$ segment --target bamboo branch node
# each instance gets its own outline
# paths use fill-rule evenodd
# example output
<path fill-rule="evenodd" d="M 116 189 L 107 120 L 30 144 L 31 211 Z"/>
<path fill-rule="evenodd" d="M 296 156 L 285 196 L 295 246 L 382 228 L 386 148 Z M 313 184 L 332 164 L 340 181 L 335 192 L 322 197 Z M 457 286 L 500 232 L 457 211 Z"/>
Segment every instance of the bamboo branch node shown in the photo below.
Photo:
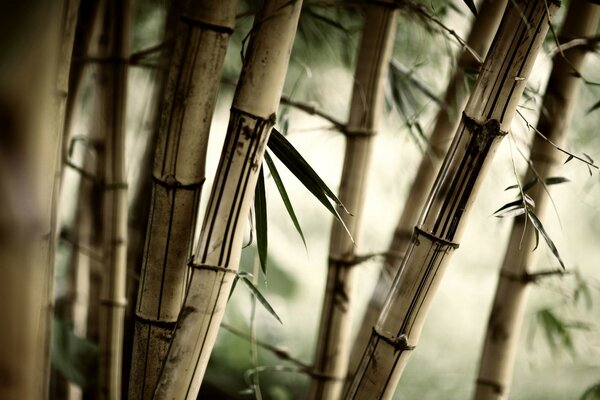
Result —
<path fill-rule="evenodd" d="M 199 28 L 205 30 L 209 30 L 214 31 L 219 33 L 230 34 L 234 31 L 233 27 L 222 25 L 214 24 L 202 21 L 197 19 L 190 15 L 181 15 L 180 17 L 181 21 L 191 26 Z"/>
<path fill-rule="evenodd" d="M 501 383 L 485 379 L 480 378 L 476 380 L 476 384 L 479 385 L 491 387 L 494 392 L 499 395 L 501 395 L 504 393 L 505 389 L 504 385 L 501 384 Z"/>
<path fill-rule="evenodd" d="M 551 270 L 547 271 L 543 271 L 532 273 L 525 272 L 523 273 L 512 273 L 508 271 L 501 271 L 500 276 L 508 280 L 516 281 L 525 284 L 533 283 L 537 283 L 540 279 L 557 275 L 561 276 L 569 273 L 568 271 L 558 270 Z"/>
<path fill-rule="evenodd" d="M 480 135 L 483 140 L 499 136 L 505 136 L 508 132 L 500 130 L 500 122 L 496 119 L 490 119 L 482 123 L 468 116 L 464 111 L 462 115 L 462 120 L 465 125 L 471 133 L 476 135 Z"/>
<path fill-rule="evenodd" d="M 194 191 L 198 189 L 202 188 L 206 180 L 205 176 L 199 181 L 187 184 L 185 184 L 177 180 L 177 178 L 173 175 L 168 175 L 164 177 L 160 178 L 153 175 L 152 178 L 155 183 L 159 186 L 163 187 L 167 189 L 174 189 L 189 190 Z"/>
<path fill-rule="evenodd" d="M 221 272 L 237 274 L 237 271 L 233 269 L 219 266 L 204 264 L 194 264 L 193 260 L 188 263 L 188 267 L 195 269 L 202 270 L 207 270 L 217 272 Z"/>
<path fill-rule="evenodd" d="M 375 325 L 372 329 L 374 335 L 386 343 L 390 345 L 398 352 L 406 351 L 410 351 L 414 350 L 417 346 L 409 345 L 407 335 L 403 334 L 396 336 L 388 336 L 383 334 L 379 332 Z"/>
<path fill-rule="evenodd" d="M 419 228 L 419 227 L 415 226 L 415 232 L 412 240 L 418 241 L 418 236 L 423 236 L 427 238 L 431 241 L 437 244 L 449 247 L 450 248 L 455 249 L 459 248 L 459 244 L 449 241 Z"/>
<path fill-rule="evenodd" d="M 170 330 L 174 330 L 176 326 L 177 321 L 167 321 L 147 318 L 136 312 L 135 315 L 135 320 L 145 324 L 151 325 L 156 327 Z"/>
<path fill-rule="evenodd" d="M 369 137 L 374 136 L 377 132 L 376 130 L 357 127 L 350 127 L 346 126 L 341 130 L 343 134 L 347 137 Z"/>

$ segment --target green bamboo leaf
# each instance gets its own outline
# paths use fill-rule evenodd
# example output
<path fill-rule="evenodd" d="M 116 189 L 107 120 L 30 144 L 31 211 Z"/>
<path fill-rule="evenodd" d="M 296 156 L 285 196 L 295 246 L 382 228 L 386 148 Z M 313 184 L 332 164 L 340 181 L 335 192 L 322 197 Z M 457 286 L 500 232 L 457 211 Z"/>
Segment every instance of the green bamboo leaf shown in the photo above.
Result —
<path fill-rule="evenodd" d="M 479 16 L 475 5 L 473 1 L 471 0 L 463 0 L 475 17 Z"/>
<path fill-rule="evenodd" d="M 590 113 L 598 109 L 600 109 L 600 101 L 598 101 L 587 110 L 587 113 Z"/>
<path fill-rule="evenodd" d="M 493 215 L 498 218 L 508 217 L 507 213 L 512 215 L 515 211 L 520 209 L 522 211 L 515 215 L 520 215 L 524 213 L 523 199 L 518 199 L 505 204 L 494 212 Z"/>
<path fill-rule="evenodd" d="M 265 182 L 263 170 L 263 167 L 261 166 L 256 186 L 254 199 L 255 215 L 255 223 L 257 246 L 262 272 L 266 275 L 267 267 L 268 237 L 267 226 L 267 212 L 266 197 Z"/>
<path fill-rule="evenodd" d="M 346 225 L 335 207 L 331 204 L 330 200 L 347 213 L 350 214 L 343 204 L 306 161 L 280 132 L 273 128 L 268 143 L 269 148 L 274 154 L 301 182 L 335 217 L 342 225 L 352 240 L 354 241 Z"/>
<path fill-rule="evenodd" d="M 98 346 L 94 343 L 86 339 L 76 336 L 72 328 L 71 324 L 55 317 L 52 323 L 52 353 L 51 355 L 52 365 L 58 370 L 70 381 L 84 388 L 93 387 L 96 383 L 97 370 L 98 360 Z"/>
<path fill-rule="evenodd" d="M 541 222 L 536 215 L 532 211 L 528 209 L 527 211 L 527 215 L 534 227 L 537 232 L 542 235 L 548 246 L 552 252 L 559 262 L 563 270 L 566 269 L 557 249 L 553 242 L 545 230 Z"/>
<path fill-rule="evenodd" d="M 284 185 L 282 180 L 279 174 L 273 161 L 268 152 L 265 152 L 265 155 L 264 155 L 266 163 L 272 175 L 274 181 L 283 201 L 287 211 L 297 231 L 300 236 L 306 249 L 306 243 L 305 238 L 294 210 Z"/>
<path fill-rule="evenodd" d="M 552 185 L 559 184 L 567 182 L 571 182 L 570 181 L 568 178 L 564 177 L 556 176 L 558 177 L 550 177 L 544 180 L 544 183 L 547 185 Z"/>
<path fill-rule="evenodd" d="M 563 165 L 566 164 L 571 161 L 574 157 L 574 156 L 570 154 L 566 160 Z"/>
<path fill-rule="evenodd" d="M 279 323 L 283 324 L 281 320 L 273 308 L 266 299 L 254 285 L 248 276 L 243 276 L 238 273 L 239 278 L 248 288 L 252 294 L 263 306 Z"/>
<path fill-rule="evenodd" d="M 586 390 L 579 399 L 580 400 L 600 400 L 600 382 L 598 382 L 590 387 L 586 389 Z"/>

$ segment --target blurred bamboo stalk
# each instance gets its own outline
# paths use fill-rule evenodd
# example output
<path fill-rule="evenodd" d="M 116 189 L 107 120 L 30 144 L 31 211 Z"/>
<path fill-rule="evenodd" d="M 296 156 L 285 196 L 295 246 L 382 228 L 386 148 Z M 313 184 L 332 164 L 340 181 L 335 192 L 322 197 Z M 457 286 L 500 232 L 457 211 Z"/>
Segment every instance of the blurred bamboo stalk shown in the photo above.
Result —
<path fill-rule="evenodd" d="M 373 138 L 379 130 L 384 85 L 388 77 L 388 71 L 396 30 L 397 13 L 396 6 L 392 3 L 379 2 L 370 4 L 366 1 L 364 23 L 356 70 L 347 127 L 343 130 L 346 136 L 346 148 L 339 192 L 339 197 L 351 214 L 340 212 L 350 233 L 356 242 L 349 236 L 342 224 L 333 223 L 331 233 L 327 280 L 319 328 L 318 340 L 314 357 L 314 370 L 309 391 L 309 399 L 336 399 L 340 397 L 346 377 L 351 346 L 350 341 L 352 309 L 354 305 L 356 272 L 356 252 L 360 242 L 361 226 Z"/>
<path fill-rule="evenodd" d="M 174 47 L 163 103 L 161 124 L 154 159 L 152 174 L 152 200 L 135 314 L 135 332 L 129 393 L 130 399 L 151 399 L 156 387 L 158 378 L 184 298 L 189 261 L 202 188 L 205 178 L 205 165 L 209 133 L 220 81 L 221 70 L 228 44 L 235 22 L 236 0 L 220 0 L 178 5 L 175 11 L 178 17 Z"/>
<path fill-rule="evenodd" d="M 208 205 L 198 246 L 190 265 L 188 288 L 154 397 L 156 399 L 196 399 L 219 328 L 235 274 L 238 269 L 245 225 L 253 199 L 254 191 L 264 153 L 281 95 L 302 4 L 302 1 L 269 0 L 264 2 L 255 19 L 244 60 L 244 64 L 233 102 L 228 130 Z"/>
<path fill-rule="evenodd" d="M 464 111 L 462 120 L 421 215 L 420 222 L 414 233 L 400 272 L 396 277 L 358 368 L 345 398 L 354 399 L 392 398 L 403 371 L 417 342 L 434 295 L 453 251 L 457 246 L 469 212 L 496 149 L 509 127 L 534 62 L 549 26 L 549 17 L 556 7 L 556 3 L 539 0 L 534 1 L 517 0 L 509 2 L 499 28 Z"/>
<path fill-rule="evenodd" d="M 379 277 L 361 323 L 352 349 L 349 368 L 350 376 L 354 373 L 362 356 L 363 351 L 369 340 L 372 330 L 383 307 L 386 295 L 391 287 L 393 277 L 398 273 L 410 242 L 413 229 L 418 223 L 419 213 L 425 202 L 460 120 L 461 112 L 465 107 L 469 93 L 465 80 L 469 73 L 478 73 L 480 65 L 464 48 L 458 59 L 458 63 L 448 84 L 445 96 L 445 107 L 440 108 L 427 148 L 422 158 L 396 227 L 384 261 L 384 268 Z M 468 47 L 484 58 L 487 53 L 497 29 L 508 0 L 485 0 L 479 7 L 478 15 L 474 22 L 466 42 Z"/>
<path fill-rule="evenodd" d="M 535 267 L 540 250 L 533 251 L 536 247 L 536 232 L 531 223 L 526 223 L 527 215 L 515 217 L 505 255 L 487 328 L 474 396 L 476 400 L 507 399 L 509 394 L 520 333 L 526 307 L 529 289 L 535 280 Z M 582 46 L 568 49 L 554 56 L 552 72 L 548 81 L 536 129 L 559 147 L 564 147 L 581 80 L 574 72 L 581 71 L 589 47 Z M 547 212 L 549 196 L 543 180 L 553 176 L 557 168 L 562 164 L 561 155 L 548 141 L 535 134 L 531 146 L 530 165 L 521 182 L 524 184 L 535 179 L 539 182 L 526 192 L 535 201 L 535 215 L 543 222 Z M 600 7 L 584 0 L 571 0 L 559 37 L 560 43 L 594 34 L 597 28 L 600 17 Z"/>

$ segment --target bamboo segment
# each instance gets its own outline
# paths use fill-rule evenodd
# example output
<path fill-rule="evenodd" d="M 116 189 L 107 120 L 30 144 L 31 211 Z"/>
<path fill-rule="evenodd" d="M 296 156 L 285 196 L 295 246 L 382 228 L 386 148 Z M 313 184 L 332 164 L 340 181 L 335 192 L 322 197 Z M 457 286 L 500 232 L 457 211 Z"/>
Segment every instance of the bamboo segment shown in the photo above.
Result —
<path fill-rule="evenodd" d="M 99 352 L 99 397 L 105 399 L 121 399 L 121 364 L 124 310 L 126 305 L 125 289 L 126 277 L 127 198 L 126 168 L 125 161 L 125 116 L 127 73 L 127 59 L 129 51 L 130 4 L 128 0 L 106 0 L 99 50 L 99 56 L 107 59 L 106 63 L 99 68 L 98 77 L 101 87 L 99 91 L 99 112 L 96 128 L 105 133 L 104 151 L 103 222 L 103 259 L 102 282 L 100 297 Z"/>
<path fill-rule="evenodd" d="M 536 247 L 535 231 L 530 223 L 526 224 L 525 216 L 519 216 L 514 221 L 510 238 L 501 270 L 495 297 L 487 329 L 474 398 L 478 400 L 501 399 L 508 398 L 518 346 L 518 341 L 523 320 L 530 284 L 535 281 L 533 269 L 540 251 L 531 251 Z M 569 125 L 580 85 L 580 79 L 572 72 L 581 70 L 588 49 L 584 47 L 576 47 L 564 51 L 564 58 L 559 53 L 554 57 L 552 70 L 544 97 L 537 129 L 553 142 L 560 147 L 565 143 Z M 584 0 L 572 0 L 558 40 L 562 42 L 595 34 L 600 17 L 600 7 Z M 551 177 L 561 162 L 558 151 L 548 142 L 536 135 L 532 143 L 530 159 L 533 167 L 525 174 L 523 182 L 527 182 L 537 177 L 542 180 Z M 535 202 L 535 213 L 542 222 L 548 206 L 548 196 L 543 185 L 539 183 L 527 192 Z"/>
<path fill-rule="evenodd" d="M 234 98 L 229 125 L 222 154 L 209 200 L 198 247 L 190 265 L 189 283 L 184 302 L 154 397 L 156 399 L 195 399 L 213 347 L 233 280 L 238 267 L 243 238 L 245 222 L 251 206 L 254 190 L 266 144 L 275 119 L 275 114 L 281 94 L 301 7 L 301 1 L 271 0 L 265 2 L 256 17 L 240 80 Z"/>
<path fill-rule="evenodd" d="M 365 5 L 366 12 L 358 60 L 346 134 L 347 142 L 340 187 L 339 197 L 352 215 L 343 213 L 346 226 L 358 244 L 359 238 L 371 151 L 373 137 L 379 129 L 383 89 L 386 81 L 396 28 L 397 12 L 392 4 L 378 3 Z M 341 224 L 334 223 L 332 227 L 327 282 L 315 355 L 314 368 L 309 394 L 310 399 L 338 399 L 341 395 L 347 372 L 350 349 L 350 332 L 356 274 L 355 264 L 356 246 Z"/>
<path fill-rule="evenodd" d="M 413 227 L 417 224 L 420 209 L 426 200 L 440 166 L 449 146 L 460 120 L 460 111 L 464 109 L 468 98 L 468 91 L 465 87 L 465 80 L 469 72 L 478 71 L 479 66 L 470 53 L 464 49 L 458 60 L 458 65 L 451 78 L 446 91 L 445 98 L 446 107 L 440 108 L 433 131 L 428 143 L 428 148 L 420 163 L 400 217 L 396 226 L 384 263 L 385 270 L 381 273 L 366 310 L 351 352 L 349 372 L 355 371 L 371 334 L 391 285 L 391 279 L 397 274 L 410 242 Z M 483 58 L 485 58 L 499 24 L 508 0 L 484 0 L 479 7 L 479 12 L 467 39 L 467 45 Z"/>
<path fill-rule="evenodd" d="M 347 399 L 388 399 L 392 397 L 400 377 L 417 342 L 433 297 L 453 251 L 456 247 L 481 181 L 502 138 L 509 127 L 535 59 L 548 28 L 548 18 L 545 0 L 530 1 L 510 1 L 497 33 L 465 109 L 462 120 L 421 215 L 420 224 L 415 230 L 400 272 L 396 277 L 392 288 L 346 396 Z M 548 3 L 552 14 L 557 3 Z"/>
<path fill-rule="evenodd" d="M 209 132 L 220 80 L 220 74 L 230 36 L 234 28 L 236 0 L 218 1 L 197 2 L 183 10 L 178 10 L 181 14 L 163 105 L 163 116 L 156 149 L 153 172 L 152 200 L 136 312 L 134 347 L 129 393 L 130 399 L 151 399 L 183 301 L 186 282 L 187 268 L 202 186 L 205 180 L 205 163 Z"/>

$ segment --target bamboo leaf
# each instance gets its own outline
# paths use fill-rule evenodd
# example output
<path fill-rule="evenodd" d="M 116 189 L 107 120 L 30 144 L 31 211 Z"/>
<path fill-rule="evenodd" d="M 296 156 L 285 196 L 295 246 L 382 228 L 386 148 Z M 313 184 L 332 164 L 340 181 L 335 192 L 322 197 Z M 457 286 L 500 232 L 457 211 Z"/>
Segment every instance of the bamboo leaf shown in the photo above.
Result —
<path fill-rule="evenodd" d="M 563 165 L 566 164 L 571 161 L 574 157 L 574 156 L 570 154 L 566 160 Z"/>
<path fill-rule="evenodd" d="M 335 217 L 343 226 L 350 238 L 354 241 L 346 225 L 335 207 L 331 204 L 330 200 L 347 213 L 350 214 L 343 204 L 306 161 L 280 132 L 274 128 L 270 136 L 268 146 L 274 154 L 301 182 Z"/>
<path fill-rule="evenodd" d="M 563 270 L 566 269 L 557 249 L 553 242 L 545 230 L 541 222 L 536 215 L 532 211 L 528 209 L 527 211 L 527 215 L 534 227 L 536 231 L 540 233 L 544 239 L 550 249 L 559 262 Z M 537 244 L 538 239 L 536 239 L 536 248 Z"/>
<path fill-rule="evenodd" d="M 251 293 L 263 306 L 279 323 L 283 324 L 281 320 L 273 308 L 266 299 L 254 285 L 248 276 L 238 274 L 240 280 L 247 286 Z"/>
<path fill-rule="evenodd" d="M 590 387 L 586 389 L 586 390 L 579 399 L 580 400 L 600 400 L 600 382 L 598 382 Z"/>
<path fill-rule="evenodd" d="M 571 182 L 570 181 L 568 178 L 564 177 L 556 176 L 558 177 L 550 177 L 545 179 L 544 182 L 547 185 L 552 185 L 559 184 L 567 182 Z"/>
<path fill-rule="evenodd" d="M 255 223 L 257 246 L 262 272 L 266 275 L 267 267 L 268 239 L 266 194 L 263 167 L 261 166 L 258 177 L 254 199 L 255 215 Z"/>
<path fill-rule="evenodd" d="M 516 215 L 522 215 L 524 212 L 523 200 L 519 198 L 519 199 L 510 202 L 505 204 L 494 212 L 493 215 L 498 218 L 504 218 L 502 217 L 512 216 L 507 214 L 513 214 L 515 210 L 520 210 L 522 211 Z"/>
<path fill-rule="evenodd" d="M 597 102 L 588 109 L 587 112 L 588 114 L 593 112 L 594 111 L 598 109 L 600 109 L 600 100 Z"/>
<path fill-rule="evenodd" d="M 70 381 L 84 388 L 93 386 L 96 382 L 94 378 L 97 376 L 98 354 L 98 346 L 94 343 L 88 340 L 75 335 L 70 324 L 55 317 L 52 323 L 52 365 L 56 368 Z"/>
<path fill-rule="evenodd" d="M 478 15 L 476 7 L 473 1 L 471 0 L 463 0 L 464 2 L 468 7 L 475 17 L 479 16 Z"/>
<path fill-rule="evenodd" d="M 284 185 L 282 180 L 279 174 L 273 161 L 268 152 L 265 152 L 265 160 L 268 167 L 272 175 L 274 181 L 283 201 L 287 211 L 297 231 L 300 236 L 306 249 L 306 243 L 305 238 L 294 210 Z"/>

